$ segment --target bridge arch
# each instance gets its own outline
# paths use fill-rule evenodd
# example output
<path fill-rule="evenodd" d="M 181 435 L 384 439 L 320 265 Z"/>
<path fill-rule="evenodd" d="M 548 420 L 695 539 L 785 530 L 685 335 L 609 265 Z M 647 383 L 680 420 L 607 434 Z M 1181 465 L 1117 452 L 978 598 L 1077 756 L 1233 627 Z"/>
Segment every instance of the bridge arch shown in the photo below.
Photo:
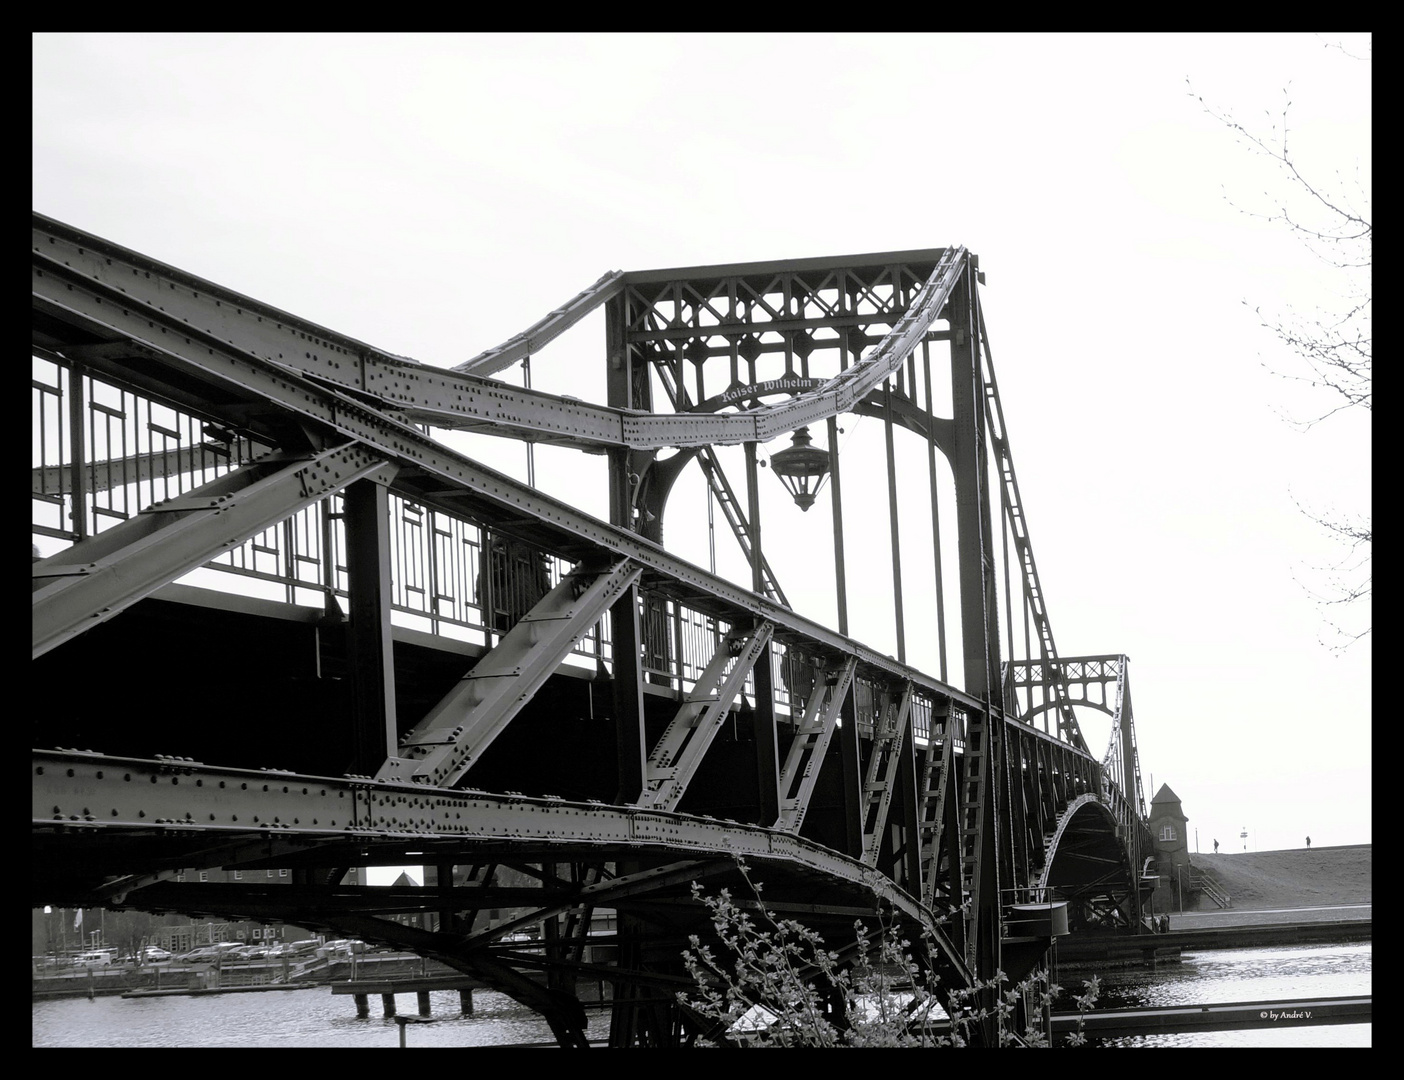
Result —
<path fill-rule="evenodd" d="M 1137 918 L 1136 905 L 1137 877 L 1131 865 L 1124 840 L 1113 811 L 1094 794 L 1084 794 L 1071 801 L 1061 815 L 1047 845 L 1045 861 L 1035 886 L 1044 896 L 1053 895 L 1068 902 L 1070 929 L 1123 926 L 1133 926 Z"/>

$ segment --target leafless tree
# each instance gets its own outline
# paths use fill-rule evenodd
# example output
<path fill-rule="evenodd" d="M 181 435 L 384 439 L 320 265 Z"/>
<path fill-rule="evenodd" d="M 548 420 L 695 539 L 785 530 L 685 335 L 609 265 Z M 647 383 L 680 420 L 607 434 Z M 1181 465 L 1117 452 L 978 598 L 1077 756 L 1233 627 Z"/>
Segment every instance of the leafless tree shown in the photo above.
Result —
<path fill-rule="evenodd" d="M 1370 195 L 1356 165 L 1354 171 L 1333 170 L 1329 178 L 1309 169 L 1297 155 L 1290 125 L 1290 86 L 1284 89 L 1280 115 L 1268 114 L 1266 131 L 1254 130 L 1239 121 L 1232 112 L 1206 103 L 1190 84 L 1190 92 L 1207 114 L 1222 123 L 1250 154 L 1270 161 L 1281 181 L 1274 192 L 1265 192 L 1266 208 L 1247 208 L 1226 193 L 1226 198 L 1241 212 L 1280 225 L 1329 270 L 1336 296 L 1336 305 L 1306 315 L 1290 310 L 1284 314 L 1253 308 L 1262 326 L 1277 338 L 1298 361 L 1289 371 L 1271 365 L 1268 369 L 1281 378 L 1308 383 L 1320 391 L 1319 404 L 1308 416 L 1287 418 L 1305 432 L 1338 413 L 1372 409 L 1371 267 L 1372 235 Z M 1322 608 L 1332 636 L 1328 644 L 1341 650 L 1370 633 L 1368 622 L 1363 630 L 1344 630 L 1338 613 L 1367 606 L 1371 593 L 1371 524 L 1369 514 L 1348 516 L 1311 510 L 1297 505 L 1342 547 L 1345 554 L 1332 565 L 1314 568 L 1325 576 L 1325 588 L 1307 588 Z M 1355 56 L 1338 43 L 1324 43 L 1351 60 L 1369 64 L 1369 56 Z"/>

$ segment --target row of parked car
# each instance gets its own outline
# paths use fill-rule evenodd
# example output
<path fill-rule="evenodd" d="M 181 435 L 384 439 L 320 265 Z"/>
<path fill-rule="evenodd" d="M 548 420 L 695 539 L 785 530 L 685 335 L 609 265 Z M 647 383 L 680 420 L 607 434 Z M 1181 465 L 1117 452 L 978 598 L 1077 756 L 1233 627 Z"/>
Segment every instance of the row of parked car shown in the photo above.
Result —
<path fill-rule="evenodd" d="M 156 946 L 146 946 L 138 956 L 117 956 L 115 949 L 105 949 L 65 958 L 58 958 L 57 962 L 82 967 L 104 967 L 114 964 L 206 963 L 276 959 L 309 959 L 315 956 L 323 956 L 334 961 L 345 960 L 368 951 L 367 943 L 353 939 L 339 939 L 322 943 L 314 939 L 265 945 L 234 942 L 221 942 L 199 947 L 178 955 Z M 50 963 L 55 961 L 39 958 L 36 963 Z"/>
<path fill-rule="evenodd" d="M 68 960 L 75 966 L 93 967 L 127 963 L 156 964 L 169 962 L 178 963 L 207 963 L 272 959 L 306 959 L 316 956 L 325 956 L 332 960 L 345 959 L 351 955 L 364 953 L 368 948 L 362 940 L 340 939 L 322 943 L 314 939 L 265 945 L 234 942 L 213 943 L 179 954 L 154 946 L 146 946 L 138 956 L 116 957 L 116 950 L 104 950 L 83 954 Z"/>
<path fill-rule="evenodd" d="M 313 938 L 301 941 L 269 945 L 232 942 L 222 942 L 200 947 L 173 957 L 165 957 L 179 963 L 211 963 L 217 961 L 243 961 L 264 959 L 305 958 L 316 954 L 323 946 Z"/>

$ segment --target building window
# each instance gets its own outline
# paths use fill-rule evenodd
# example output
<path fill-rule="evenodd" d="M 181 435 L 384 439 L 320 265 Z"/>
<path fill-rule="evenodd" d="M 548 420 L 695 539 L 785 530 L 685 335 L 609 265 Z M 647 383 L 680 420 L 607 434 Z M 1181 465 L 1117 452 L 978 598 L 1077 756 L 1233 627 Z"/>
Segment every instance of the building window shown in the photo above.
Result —
<path fill-rule="evenodd" d="M 207 870 L 200 870 L 199 873 L 199 880 L 202 882 L 207 882 L 209 879 Z"/>
<path fill-rule="evenodd" d="M 273 870 L 270 869 L 266 871 L 267 878 L 273 878 L 274 874 Z"/>
<path fill-rule="evenodd" d="M 236 869 L 233 873 L 233 878 L 237 881 L 242 880 L 243 872 Z"/>
<path fill-rule="evenodd" d="M 185 878 L 185 870 L 178 870 L 175 876 L 175 880 L 178 882 L 184 882 Z"/>
<path fill-rule="evenodd" d="M 279 878 L 288 876 L 288 870 L 284 868 L 278 870 L 278 874 Z"/>
<path fill-rule="evenodd" d="M 1167 824 L 1162 827 L 1160 838 L 1163 841 L 1174 841 L 1176 838 L 1173 826 Z"/>

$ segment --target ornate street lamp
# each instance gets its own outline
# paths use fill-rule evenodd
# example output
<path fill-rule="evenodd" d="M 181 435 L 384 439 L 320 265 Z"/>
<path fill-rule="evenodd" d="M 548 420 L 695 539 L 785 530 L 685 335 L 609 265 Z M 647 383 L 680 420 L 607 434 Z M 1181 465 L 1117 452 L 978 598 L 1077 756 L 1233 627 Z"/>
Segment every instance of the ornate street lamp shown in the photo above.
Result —
<path fill-rule="evenodd" d="M 807 511 L 812 505 L 830 470 L 830 455 L 827 451 L 813 446 L 807 427 L 801 427 L 793 433 L 791 446 L 770 456 L 770 467 L 789 492 L 796 503 L 803 511 Z"/>

